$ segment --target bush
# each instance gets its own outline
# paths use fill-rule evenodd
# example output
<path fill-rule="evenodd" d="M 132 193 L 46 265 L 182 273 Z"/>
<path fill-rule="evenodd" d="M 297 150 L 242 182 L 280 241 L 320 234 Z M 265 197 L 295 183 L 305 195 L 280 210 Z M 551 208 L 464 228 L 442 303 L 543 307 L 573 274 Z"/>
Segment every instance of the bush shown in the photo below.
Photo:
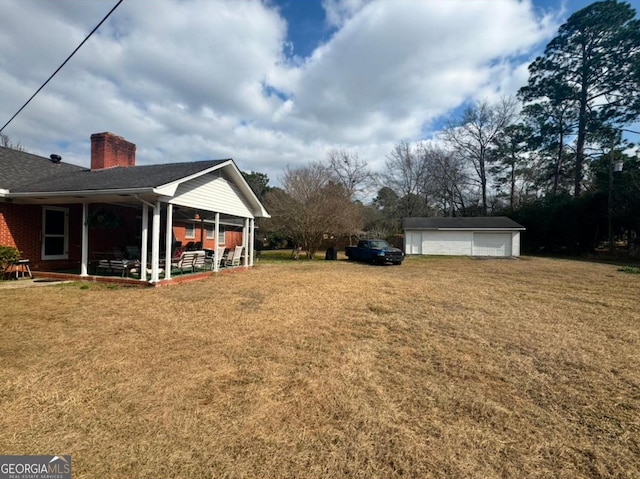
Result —
<path fill-rule="evenodd" d="M 0 279 L 2 279 L 2 272 L 4 272 L 9 265 L 19 260 L 20 256 L 19 252 L 16 248 L 9 246 L 4 246 L 0 245 Z"/>
<path fill-rule="evenodd" d="M 640 268 L 636 267 L 629 266 L 625 266 L 618 269 L 618 271 L 633 274 L 640 274 Z"/>

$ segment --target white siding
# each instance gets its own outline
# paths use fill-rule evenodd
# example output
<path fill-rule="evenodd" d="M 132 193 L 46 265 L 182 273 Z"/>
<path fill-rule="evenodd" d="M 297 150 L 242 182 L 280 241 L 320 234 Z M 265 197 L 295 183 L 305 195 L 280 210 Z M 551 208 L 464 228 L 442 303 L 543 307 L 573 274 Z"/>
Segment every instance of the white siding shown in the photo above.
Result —
<path fill-rule="evenodd" d="M 433 231 L 407 230 L 405 234 L 405 255 L 438 255 L 487 256 L 520 256 L 520 231 L 508 232 L 449 231 Z"/>
<path fill-rule="evenodd" d="M 512 240 L 511 255 L 516 257 L 520 256 L 520 231 L 517 231 L 512 233 Z"/>
<path fill-rule="evenodd" d="M 471 252 L 472 233 L 467 231 L 422 231 L 422 254 L 439 255 L 470 255 L 472 251 Z"/>
<path fill-rule="evenodd" d="M 479 233 L 477 232 L 473 234 L 473 251 L 472 255 L 477 256 L 487 256 L 504 257 L 511 256 L 512 244 L 512 233 Z"/>
<path fill-rule="evenodd" d="M 472 243 L 472 232 L 466 231 L 405 231 L 406 239 L 405 254 L 438 255 L 470 255 Z"/>
<path fill-rule="evenodd" d="M 421 231 L 406 231 L 405 246 L 405 254 L 416 254 L 418 255 L 422 254 L 421 245 Z"/>
<path fill-rule="evenodd" d="M 178 205 L 217 212 L 245 218 L 252 218 L 254 217 L 249 204 L 234 184 L 221 177 L 218 177 L 213 174 L 206 174 L 184 183 L 180 184 L 171 203 Z"/>

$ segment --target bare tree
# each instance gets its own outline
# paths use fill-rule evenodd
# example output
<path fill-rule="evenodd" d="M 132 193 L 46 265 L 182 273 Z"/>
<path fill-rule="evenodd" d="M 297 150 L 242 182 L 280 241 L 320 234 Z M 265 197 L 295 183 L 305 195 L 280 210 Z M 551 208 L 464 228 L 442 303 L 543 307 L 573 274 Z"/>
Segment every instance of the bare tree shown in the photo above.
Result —
<path fill-rule="evenodd" d="M 20 151 L 26 151 L 24 147 L 18 142 L 17 144 L 14 144 L 11 140 L 6 134 L 2 133 L 0 133 L 0 146 Z"/>
<path fill-rule="evenodd" d="M 327 157 L 328 163 L 328 167 L 333 175 L 335 181 L 343 186 L 351 199 L 355 199 L 370 183 L 372 178 L 372 174 L 366 161 L 360 159 L 357 153 L 353 153 L 343 149 L 335 149 L 329 151 Z"/>
<path fill-rule="evenodd" d="M 266 229 L 283 233 L 289 236 L 305 250 L 308 258 L 312 259 L 320 247 L 325 235 L 333 235 L 352 234 L 361 227 L 361 213 L 357 205 L 351 202 L 349 195 L 344 186 L 333 181 L 330 170 L 322 164 L 315 163 L 305 167 L 294 169 L 287 168 L 281 181 L 283 189 L 274 189 L 265 194 L 265 205 L 272 215 L 263 225 Z"/>
<path fill-rule="evenodd" d="M 496 156 L 492 154 L 496 147 L 496 140 L 506 127 L 512 123 L 516 115 L 517 101 L 511 97 L 503 97 L 495 106 L 485 100 L 476 103 L 465 110 L 458 122 L 449 125 L 444 131 L 444 138 L 459 155 L 466 161 L 471 164 L 476 174 L 476 179 L 480 187 L 481 195 L 481 210 L 482 215 L 487 215 L 487 188 L 489 176 L 488 163 Z"/>
<path fill-rule="evenodd" d="M 428 168 L 429 174 L 429 179 L 428 183 L 431 196 L 443 216 L 454 216 L 456 212 L 464 210 L 467 194 L 466 190 L 469 182 L 468 176 L 464 173 L 463 162 L 455 151 L 450 151 L 430 143 L 420 143 L 419 148 Z"/>
<path fill-rule="evenodd" d="M 418 147 L 412 147 L 407 141 L 402 141 L 392 150 L 385 163 L 385 170 L 380 176 L 381 185 L 390 188 L 398 197 L 397 213 L 400 217 L 421 216 L 429 214 L 428 162 Z"/>

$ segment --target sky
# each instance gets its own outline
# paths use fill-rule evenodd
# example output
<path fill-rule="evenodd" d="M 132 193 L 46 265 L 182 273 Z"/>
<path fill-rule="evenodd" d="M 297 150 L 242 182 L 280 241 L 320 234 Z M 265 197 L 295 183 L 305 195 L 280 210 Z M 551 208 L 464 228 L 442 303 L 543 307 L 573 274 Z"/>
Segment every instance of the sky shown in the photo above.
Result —
<path fill-rule="evenodd" d="M 30 152 L 41 155 L 60 154 L 64 162 L 90 166 L 90 134 L 109 131 L 137 145 L 137 165 L 233 158 L 240 170 L 267 173 L 271 185 L 277 185 L 285 169 L 325 160 L 330 150 L 345 150 L 366 161 L 374 171 L 380 171 L 395 144 L 430 139 L 468 103 L 513 94 L 528 81 L 527 68 L 570 15 L 592 2 L 581 0 L 126 0 L 38 95 L 2 132 Z M 0 127 L 16 112 L 114 6 L 118 0 L 0 0 Z M 638 11 L 640 0 L 629 1 Z"/>

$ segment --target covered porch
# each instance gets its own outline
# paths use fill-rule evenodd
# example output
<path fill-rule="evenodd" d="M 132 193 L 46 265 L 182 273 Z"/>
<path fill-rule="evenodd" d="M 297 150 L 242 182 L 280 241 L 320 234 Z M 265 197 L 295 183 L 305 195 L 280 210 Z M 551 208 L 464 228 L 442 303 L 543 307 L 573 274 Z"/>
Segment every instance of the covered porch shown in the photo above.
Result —
<path fill-rule="evenodd" d="M 231 159 L 197 164 L 172 164 L 90 171 L 88 179 L 99 184 L 128 183 L 132 186 L 118 188 L 74 189 L 13 193 L 4 208 L 11 213 L 5 216 L 16 220 L 9 229 L 31 231 L 15 244 L 30 259 L 34 274 L 72 272 L 81 278 L 119 276 L 125 279 L 154 284 L 171 281 L 176 276 L 218 272 L 228 266 L 249 268 L 254 264 L 255 218 L 268 216 Z M 180 263 L 180 254 L 198 257 L 191 267 Z M 233 259 L 228 262 L 222 259 L 228 253 Z"/>

